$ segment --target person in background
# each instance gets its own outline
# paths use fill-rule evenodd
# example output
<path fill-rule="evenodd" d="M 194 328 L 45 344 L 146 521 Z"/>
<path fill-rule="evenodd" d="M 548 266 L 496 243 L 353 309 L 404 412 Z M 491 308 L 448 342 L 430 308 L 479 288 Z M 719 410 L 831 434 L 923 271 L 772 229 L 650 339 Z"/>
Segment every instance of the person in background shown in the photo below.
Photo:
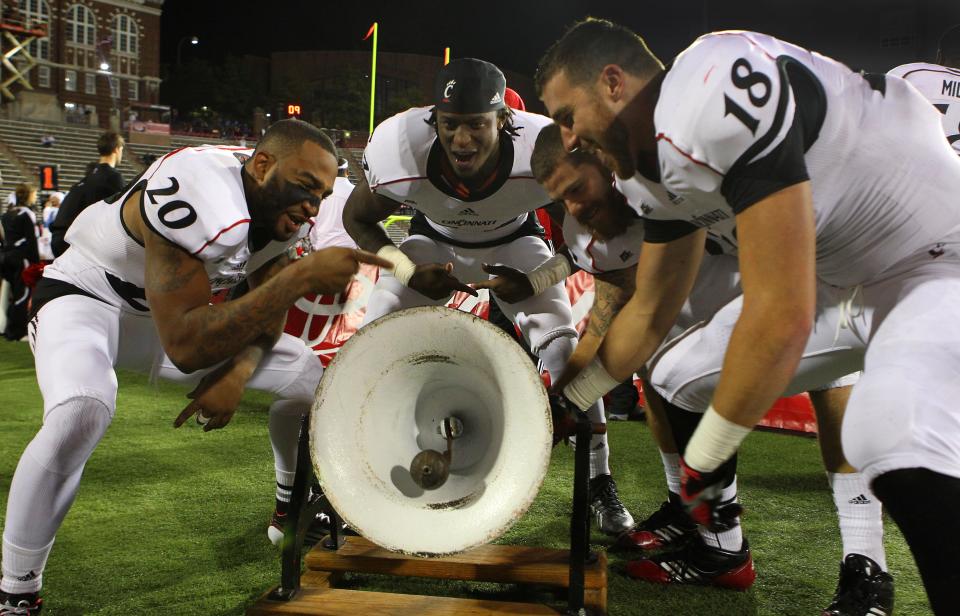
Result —
<path fill-rule="evenodd" d="M 36 226 L 36 215 L 30 208 L 36 203 L 37 193 L 33 185 L 21 184 L 15 188 L 16 205 L 10 208 L 0 218 L 3 240 L 0 255 L 0 275 L 10 286 L 10 299 L 6 311 L 7 321 L 3 336 L 9 340 L 16 341 L 25 337 L 27 333 L 28 313 L 30 290 L 26 285 L 21 274 L 26 267 L 39 262 Z"/>
<path fill-rule="evenodd" d="M 50 228 L 52 236 L 51 245 L 54 256 L 60 256 L 69 246 L 64 239 L 67 230 L 79 214 L 90 205 L 119 192 L 125 187 L 122 175 L 114 168 L 121 163 L 125 143 L 123 138 L 116 132 L 110 131 L 102 134 L 98 139 L 97 147 L 99 155 L 97 166 L 81 180 L 72 187 L 61 205 L 60 210 Z"/>

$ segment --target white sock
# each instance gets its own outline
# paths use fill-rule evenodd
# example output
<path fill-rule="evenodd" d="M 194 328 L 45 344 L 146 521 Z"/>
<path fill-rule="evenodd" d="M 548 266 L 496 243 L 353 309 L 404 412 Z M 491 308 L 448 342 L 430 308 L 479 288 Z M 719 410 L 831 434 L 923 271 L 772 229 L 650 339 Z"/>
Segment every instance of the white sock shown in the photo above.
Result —
<path fill-rule="evenodd" d="M 41 588 L 43 571 L 54 542 L 52 541 L 41 549 L 31 550 L 15 545 L 4 538 L 2 545 L 2 570 L 3 576 L 0 582 L 0 589 L 11 594 L 18 594 L 39 592 Z"/>
<path fill-rule="evenodd" d="M 680 491 L 680 468 L 679 461 L 680 457 L 678 453 L 666 453 L 661 450 L 660 453 L 665 474 L 668 491 L 673 494 L 679 495 Z"/>
<path fill-rule="evenodd" d="M 883 542 L 882 509 L 881 503 L 872 492 L 862 474 L 858 473 L 833 473 L 827 472 L 838 514 L 844 559 L 850 553 L 861 554 L 872 559 L 886 572 L 887 567 Z"/>
<path fill-rule="evenodd" d="M 739 515 L 736 520 L 736 526 L 726 531 L 718 532 L 714 532 L 710 531 L 703 526 L 698 526 L 700 534 L 706 544 L 710 546 L 719 548 L 730 551 L 738 551 L 742 549 L 743 543 L 743 536 L 739 518 Z M 721 502 L 724 504 L 737 502 L 737 482 L 735 477 L 734 481 L 728 486 L 723 489 L 721 496 Z"/>
<path fill-rule="evenodd" d="M 11 593 L 37 592 L 41 587 L 43 569 L 53 544 L 56 532 L 75 498 L 85 463 L 109 426 L 112 414 L 111 409 L 97 399 L 81 396 L 69 399 L 48 411 L 41 429 L 23 452 L 12 480 L 8 500 L 2 546 L 2 578 L 0 588 Z"/>
<path fill-rule="evenodd" d="M 609 466 L 609 451 L 607 434 L 593 434 L 590 441 L 589 465 L 590 479 L 606 474 L 607 475 L 611 474 Z M 593 423 L 606 424 L 604 404 L 602 400 L 600 400 L 586 410 L 588 419 Z"/>
<path fill-rule="evenodd" d="M 302 401 L 292 400 L 277 400 L 271 405 L 268 421 L 269 433 L 275 461 L 275 469 L 277 486 L 276 493 L 277 501 L 289 503 L 294 482 L 297 461 L 298 443 L 302 416 L 308 410 Z"/>

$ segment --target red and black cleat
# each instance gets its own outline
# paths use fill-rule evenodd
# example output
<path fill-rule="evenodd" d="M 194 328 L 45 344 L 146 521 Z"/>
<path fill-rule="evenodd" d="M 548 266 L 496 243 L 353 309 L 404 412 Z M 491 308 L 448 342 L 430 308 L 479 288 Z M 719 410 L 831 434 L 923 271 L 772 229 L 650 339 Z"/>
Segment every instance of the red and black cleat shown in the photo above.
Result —
<path fill-rule="evenodd" d="M 32 616 L 39 614 L 42 608 L 43 602 L 38 593 L 9 594 L 0 590 L 0 616 Z"/>
<path fill-rule="evenodd" d="M 618 539 L 618 547 L 626 549 L 636 549 L 644 551 L 669 550 L 676 550 L 687 544 L 697 533 L 697 528 L 695 524 L 680 505 L 669 500 L 663 502 L 659 509 L 632 529 L 622 534 Z"/>
<path fill-rule="evenodd" d="M 741 550 L 734 552 L 708 546 L 698 537 L 684 548 L 678 551 L 628 562 L 626 566 L 626 573 L 632 578 L 659 584 L 685 584 L 713 586 L 738 590 L 745 590 L 751 587 L 755 580 L 756 574 L 749 548 L 745 539 Z"/>

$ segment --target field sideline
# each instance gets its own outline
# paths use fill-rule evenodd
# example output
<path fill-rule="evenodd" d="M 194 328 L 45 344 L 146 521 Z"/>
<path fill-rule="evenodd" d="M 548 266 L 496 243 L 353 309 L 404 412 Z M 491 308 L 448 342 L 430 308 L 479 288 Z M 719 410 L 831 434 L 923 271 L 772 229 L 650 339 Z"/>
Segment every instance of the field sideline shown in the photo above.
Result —
<path fill-rule="evenodd" d="M 118 411 L 110 430 L 86 467 L 79 495 L 60 532 L 45 574 L 45 615 L 238 615 L 279 577 L 278 551 L 267 541 L 265 530 L 273 505 L 273 465 L 266 427 L 266 395 L 249 394 L 228 429 L 204 434 L 193 422 L 175 431 L 171 422 L 185 404 L 185 389 L 165 384 L 150 385 L 144 376 L 121 372 Z M 758 573 L 756 585 L 746 593 L 699 588 L 668 588 L 633 582 L 622 575 L 623 553 L 611 554 L 609 593 L 610 615 L 816 615 L 834 593 L 841 547 L 835 513 L 814 439 L 759 432 L 748 439 L 741 452 L 740 494 L 745 508 L 744 527 L 751 544 Z M 41 423 L 41 406 L 31 355 L 25 342 L 0 344 L 0 515 L 4 515 L 11 477 L 20 454 Z M 658 506 L 664 496 L 663 475 L 658 455 L 643 424 L 632 422 L 611 424 L 611 463 L 624 501 L 639 521 Z M 532 508 L 501 542 L 563 548 L 566 541 L 573 465 L 571 448 L 558 447 L 544 485 Z M 930 615 L 915 566 L 899 531 L 886 521 L 887 558 L 896 583 L 896 613 L 906 616 Z M 490 595 L 497 586 L 352 577 L 350 587 L 425 593 Z M 602 549 L 610 542 L 595 533 L 596 546 Z M 517 597 L 515 589 L 501 596 Z"/>

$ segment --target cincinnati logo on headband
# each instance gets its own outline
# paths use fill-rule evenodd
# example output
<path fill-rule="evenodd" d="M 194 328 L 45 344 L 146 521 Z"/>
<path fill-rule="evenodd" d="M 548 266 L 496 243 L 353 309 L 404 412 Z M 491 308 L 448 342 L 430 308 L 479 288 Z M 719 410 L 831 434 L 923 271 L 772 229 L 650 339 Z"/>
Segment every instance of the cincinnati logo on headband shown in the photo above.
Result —
<path fill-rule="evenodd" d="M 456 83 L 456 80 L 451 80 L 447 82 L 443 92 L 444 102 L 449 102 L 449 98 L 454 87 Z"/>

